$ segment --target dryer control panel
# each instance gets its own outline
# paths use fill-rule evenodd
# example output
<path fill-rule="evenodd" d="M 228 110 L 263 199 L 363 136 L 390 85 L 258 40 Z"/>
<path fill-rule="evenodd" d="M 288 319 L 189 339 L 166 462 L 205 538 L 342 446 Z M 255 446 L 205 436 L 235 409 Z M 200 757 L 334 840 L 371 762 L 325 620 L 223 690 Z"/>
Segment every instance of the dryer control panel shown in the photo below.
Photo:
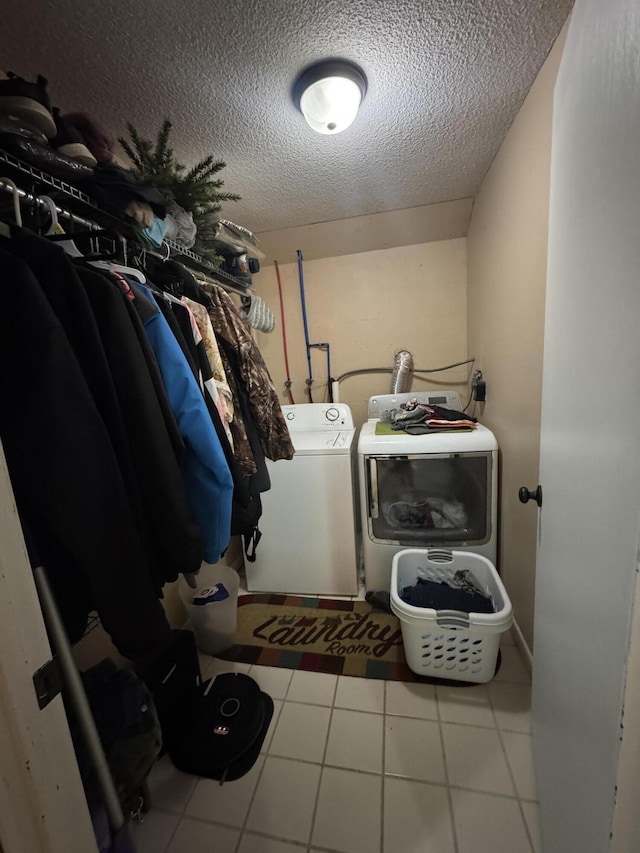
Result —
<path fill-rule="evenodd" d="M 335 430 L 350 430 L 354 428 L 352 415 L 348 405 L 341 403 L 310 403 L 304 404 L 286 405 L 282 407 L 283 414 L 290 431 L 316 431 L 326 429 Z"/>
<path fill-rule="evenodd" d="M 379 395 L 369 398 L 368 409 L 368 419 L 379 418 L 383 412 L 396 408 L 412 399 L 417 399 L 419 403 L 430 405 L 436 405 L 460 411 L 461 405 L 459 393 L 447 390 L 442 391 L 430 391 L 408 392 L 397 394 L 391 394 Z"/>

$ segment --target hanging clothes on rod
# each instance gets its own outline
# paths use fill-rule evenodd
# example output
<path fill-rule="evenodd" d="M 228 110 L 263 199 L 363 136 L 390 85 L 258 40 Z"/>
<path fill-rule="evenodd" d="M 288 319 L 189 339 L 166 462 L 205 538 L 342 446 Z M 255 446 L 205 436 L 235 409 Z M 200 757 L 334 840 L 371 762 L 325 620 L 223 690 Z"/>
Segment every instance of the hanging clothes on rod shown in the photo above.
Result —
<path fill-rule="evenodd" d="M 150 288 L 136 283 L 130 283 L 137 298 L 134 303 L 139 312 L 162 374 L 174 415 L 185 441 L 185 451 L 182 461 L 182 471 L 191 505 L 198 520 L 205 539 L 204 559 L 211 563 L 218 562 L 230 539 L 232 478 L 201 391 L 193 374 L 193 370 L 180 347 L 179 343 Z M 217 512 L 211 511 L 217 506 Z"/>
<path fill-rule="evenodd" d="M 170 261 L 155 264 L 151 274 L 154 281 L 192 307 L 204 336 L 208 329 L 215 342 L 215 350 L 211 363 L 215 378 L 226 399 L 226 413 L 231 433 L 233 460 L 228 460 L 234 479 L 234 488 L 231 532 L 245 538 L 245 553 L 248 559 L 252 558 L 259 538 L 258 523 L 262 512 L 260 494 L 271 488 L 265 458 L 275 460 L 292 458 L 294 450 L 271 377 L 248 327 L 238 308 L 221 286 L 195 279 L 184 267 Z"/>
<path fill-rule="evenodd" d="M 246 507 L 236 507 L 232 524 L 232 534 L 242 535 L 246 560 L 253 561 L 261 535 L 258 524 L 262 513 L 260 494 L 270 489 L 271 484 L 265 458 L 274 461 L 292 459 L 295 452 L 276 392 L 268 370 L 240 310 L 222 288 L 216 285 L 206 285 L 201 289 L 208 300 L 207 310 L 219 343 L 223 364 L 233 392 L 236 415 L 231 426 L 236 425 L 235 452 L 245 471 L 250 500 Z"/>
<path fill-rule="evenodd" d="M 151 691 L 164 738 L 169 743 L 201 698 L 201 678 L 193 633 L 171 629 L 160 601 L 164 585 L 182 574 L 191 581 L 204 561 L 219 561 L 233 533 L 252 533 L 255 546 L 260 512 L 259 493 L 270 485 L 255 474 L 267 451 L 274 458 L 289 458 L 294 453 L 284 421 L 274 428 L 268 406 L 255 406 L 258 399 L 271 400 L 272 382 L 256 347 L 254 377 L 246 376 L 249 330 L 239 316 L 236 337 L 214 328 L 209 310 L 213 302 L 182 265 L 148 250 L 139 263 L 122 233 L 66 210 L 56 198 L 46 199 L 0 182 L 3 192 L 14 191 L 14 215 L 0 231 L 0 287 L 4 308 L 0 315 L 0 435 L 21 519 L 38 559 L 34 573 L 47 619 L 57 653 L 64 657 L 71 707 L 77 711 L 92 763 L 97 766 L 100 792 L 114 833 L 123 831 L 122 792 L 111 784 L 96 730 L 68 646 L 82 638 L 89 613 L 95 610 L 115 645 Z M 254 467 L 251 477 L 241 471 L 230 427 L 241 414 L 247 427 Z M 238 364 L 237 396 L 233 396 L 221 353 L 230 367 Z M 72 226 L 68 234 L 59 234 L 58 215 Z M 281 431 L 281 445 L 273 443 L 274 429 Z M 256 392 L 255 383 L 265 383 L 262 399 Z M 186 286 L 173 287 L 175 274 Z M 145 761 L 158 755 L 147 750 Z M 161 748 L 154 735 L 153 750 Z"/>
<path fill-rule="evenodd" d="M 22 225 L 22 218 L 20 210 L 20 199 L 23 199 L 30 204 L 46 208 L 49 208 L 50 203 L 54 204 L 57 215 L 66 219 L 75 226 L 90 229 L 98 229 L 100 226 L 57 205 L 48 197 L 35 196 L 21 189 L 10 178 L 0 177 L 0 190 L 14 195 L 14 223 L 20 226 Z"/>
<path fill-rule="evenodd" d="M 104 626 L 123 655 L 132 659 L 151 655 L 169 640 L 169 627 L 152 582 L 150 562 L 145 551 L 113 443 L 66 332 L 30 266 L 22 258 L 7 251 L 3 240 L 0 250 L 0 287 L 4 304 L 12 307 L 0 316 L 0 385 L 5 403 L 0 413 L 0 432 L 19 509 L 31 527 L 51 579 L 51 583 L 70 639 L 80 638 L 90 609 L 97 608 Z"/>
<path fill-rule="evenodd" d="M 33 315 L 25 326 L 38 341 L 40 358 L 27 357 L 14 333 L 1 342 L 4 370 L 18 362 L 20 382 L 7 380 L 19 402 L 0 422 L 0 435 L 14 451 L 17 491 L 22 491 L 26 518 L 43 541 L 42 549 L 71 639 L 80 637 L 89 610 L 98 609 L 104 626 L 124 656 L 136 660 L 161 649 L 169 630 L 158 600 L 165 583 L 196 573 L 203 559 L 215 563 L 227 547 L 230 536 L 255 531 L 261 511 L 259 494 L 271 487 L 264 458 L 292 458 L 293 448 L 268 371 L 239 311 L 220 285 L 206 294 L 183 265 L 156 252 L 140 251 L 143 267 L 131 266 L 132 254 L 121 234 L 104 255 L 97 239 L 108 234 L 95 223 L 73 214 L 74 232 L 45 238 L 11 225 L 12 238 L 0 240 L 0 270 L 10 269 L 16 280 L 29 280 L 15 301 L 19 317 Z M 49 211 L 36 221 L 47 230 L 56 230 L 51 202 L 17 189 L 18 205 Z M 42 388 L 42 416 L 19 400 L 18 385 Z M 38 471 L 52 483 L 37 499 Z M 30 456 L 23 451 L 27 434 L 38 448 Z M 67 212 L 54 201 L 55 214 L 64 217 Z M 17 423 L 29 420 L 23 436 Z M 51 334 L 44 336 L 36 330 L 51 327 Z M 55 506 L 54 494 L 66 496 Z M 59 362 L 55 375 L 48 369 Z"/>
<path fill-rule="evenodd" d="M 226 485 L 225 495 L 217 495 L 198 516 L 189 498 L 185 475 L 189 451 L 178 425 L 144 325 L 130 298 L 108 274 L 75 264 L 59 247 L 39 236 L 22 232 L 0 242 L 1 287 L 8 310 L 3 313 L 1 382 L 6 403 L 0 416 L 0 430 L 20 507 L 37 537 L 70 637 L 80 638 L 89 609 L 98 608 L 103 624 L 124 656 L 134 660 L 155 654 L 168 641 L 169 629 L 158 596 L 164 583 L 198 570 L 204 556 L 217 560 L 230 538 L 231 479 L 213 426 L 206 437 Z M 204 514 L 216 527 L 216 550 L 207 552 L 201 525 Z"/>
<path fill-rule="evenodd" d="M 263 358 L 239 309 L 219 285 L 210 285 L 204 288 L 210 299 L 208 310 L 213 327 L 229 357 L 237 360 L 237 372 L 246 386 L 250 409 L 256 421 L 264 454 L 273 461 L 292 458 L 294 451 L 289 433 L 273 383 Z"/>
<path fill-rule="evenodd" d="M 233 438 L 229 425 L 234 421 L 234 408 L 233 397 L 221 358 L 218 343 L 206 307 L 209 301 L 199 288 L 193 276 L 181 263 L 163 258 L 161 263 L 155 263 L 150 272 L 155 283 L 168 293 L 176 297 L 191 310 L 201 336 L 207 362 L 212 373 L 214 385 L 218 395 L 219 403 L 213 390 L 212 396 L 220 413 L 229 442 L 233 448 Z"/>

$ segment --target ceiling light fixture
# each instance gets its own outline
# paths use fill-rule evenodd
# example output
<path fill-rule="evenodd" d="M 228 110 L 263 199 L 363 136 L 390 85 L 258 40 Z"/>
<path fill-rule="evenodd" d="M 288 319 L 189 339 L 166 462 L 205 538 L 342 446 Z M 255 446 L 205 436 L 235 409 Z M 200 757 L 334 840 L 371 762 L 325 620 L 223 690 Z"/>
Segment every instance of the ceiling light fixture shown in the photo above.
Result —
<path fill-rule="evenodd" d="M 321 134 L 336 134 L 346 129 L 354 120 L 367 89 L 367 81 L 363 71 L 351 61 L 335 59 L 323 61 L 310 66 L 301 73 L 294 84 L 293 95 L 296 106 L 301 111 L 310 127 Z"/>

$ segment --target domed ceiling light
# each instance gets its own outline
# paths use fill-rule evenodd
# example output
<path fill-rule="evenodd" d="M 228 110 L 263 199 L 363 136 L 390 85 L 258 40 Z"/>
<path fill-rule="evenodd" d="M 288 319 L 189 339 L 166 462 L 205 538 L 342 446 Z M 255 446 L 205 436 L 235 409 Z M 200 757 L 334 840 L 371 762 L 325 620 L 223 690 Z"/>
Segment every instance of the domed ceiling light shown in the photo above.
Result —
<path fill-rule="evenodd" d="M 293 91 L 295 104 L 302 113 L 311 128 L 322 134 L 336 134 L 348 128 L 354 120 L 367 89 L 367 81 L 363 71 L 353 63 L 346 60 L 326 60 L 313 65 L 304 70 L 296 80 Z"/>

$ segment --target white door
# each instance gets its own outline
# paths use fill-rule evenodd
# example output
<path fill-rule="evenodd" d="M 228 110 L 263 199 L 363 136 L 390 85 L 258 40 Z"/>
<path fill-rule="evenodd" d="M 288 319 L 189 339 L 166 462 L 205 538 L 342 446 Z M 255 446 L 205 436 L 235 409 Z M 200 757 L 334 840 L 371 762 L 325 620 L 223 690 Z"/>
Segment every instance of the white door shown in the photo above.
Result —
<path fill-rule="evenodd" d="M 6 853 L 89 853 L 97 849 L 61 697 L 57 696 L 41 711 L 38 705 L 31 675 L 52 657 L 17 514 L 3 452 L 0 443 L 0 646 L 2 650 L 0 657 L 0 849 Z"/>
<path fill-rule="evenodd" d="M 541 808 L 544 853 L 605 853 L 610 846 L 629 627 L 637 572 L 640 523 L 640 61 L 640 4 L 635 0 L 577 0 L 556 85 L 554 106 L 540 474 L 544 500 L 539 515 L 533 685 L 534 751 Z"/>

